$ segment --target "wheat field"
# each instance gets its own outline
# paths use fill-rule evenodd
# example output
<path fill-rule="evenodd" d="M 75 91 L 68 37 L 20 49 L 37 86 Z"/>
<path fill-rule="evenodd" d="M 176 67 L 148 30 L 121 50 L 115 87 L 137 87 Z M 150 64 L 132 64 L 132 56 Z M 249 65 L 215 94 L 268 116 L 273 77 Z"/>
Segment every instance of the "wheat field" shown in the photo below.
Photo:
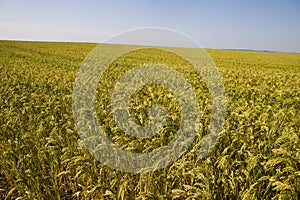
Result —
<path fill-rule="evenodd" d="M 219 199 L 300 199 L 300 54 L 206 49 L 218 68 L 224 84 L 227 102 L 226 120 L 217 142 L 208 155 L 202 158 L 198 157 L 202 137 L 208 128 L 211 109 L 211 103 L 205 82 L 199 78 L 199 74 L 178 57 L 152 47 L 124 55 L 112 63 L 108 71 L 98 83 L 96 105 L 99 123 L 107 136 L 117 147 L 134 152 L 149 152 L 168 144 L 176 134 L 180 121 L 180 112 L 178 102 L 169 90 L 158 85 L 147 85 L 136 92 L 129 103 L 131 115 L 135 122 L 142 125 L 149 122 L 148 108 L 154 102 L 162 105 L 167 111 L 166 126 L 152 139 L 133 138 L 125 134 L 118 127 L 111 113 L 111 94 L 116 82 L 126 70 L 149 61 L 166 64 L 181 72 L 194 88 L 199 102 L 201 126 L 192 145 L 185 154 L 168 166 L 153 172 L 134 174 L 119 171 L 106 166 L 91 155 L 82 144 L 75 127 L 72 111 L 72 99 L 73 87 L 77 72 L 83 61 L 97 44 L 79 43 L 30 42 L 12 41 L 0 41 L 0 150 L 1 154 L 0 165 L 0 199 Z"/>

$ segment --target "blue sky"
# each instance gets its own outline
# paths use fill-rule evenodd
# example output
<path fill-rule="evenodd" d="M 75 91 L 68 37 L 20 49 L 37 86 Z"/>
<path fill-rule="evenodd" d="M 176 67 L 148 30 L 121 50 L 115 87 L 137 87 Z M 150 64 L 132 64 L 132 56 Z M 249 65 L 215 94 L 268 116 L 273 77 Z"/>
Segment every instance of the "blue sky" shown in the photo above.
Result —
<path fill-rule="evenodd" d="M 113 35 L 128 30 L 140 27 L 159 27 L 177 30 L 190 36 L 207 48 L 237 48 L 294 52 L 300 52 L 300 0 L 219 0 L 209 0 L 205 1 L 199 0 L 102 0 L 95 1 L 63 0 L 42 1 L 38 0 L 0 0 L 0 39 L 36 40 L 57 41 L 75 41 L 102 42 Z"/>

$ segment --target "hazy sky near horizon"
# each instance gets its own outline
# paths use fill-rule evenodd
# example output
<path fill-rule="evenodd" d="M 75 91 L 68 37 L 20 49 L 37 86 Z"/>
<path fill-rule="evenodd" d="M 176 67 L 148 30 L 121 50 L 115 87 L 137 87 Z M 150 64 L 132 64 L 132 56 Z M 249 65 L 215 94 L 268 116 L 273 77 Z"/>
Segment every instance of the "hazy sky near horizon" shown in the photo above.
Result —
<path fill-rule="evenodd" d="M 163 0 L 93 0 L 89 1 L 79 0 L 66 0 L 62 1 L 56 0 L 49 1 L 27 0 L 0 0 L 0 39 L 23 40 L 62 41 L 73 41 L 102 42 L 112 36 L 124 31 L 141 27 L 159 27 L 171 29 L 187 34 L 205 47 L 210 48 L 236 48 L 293 52 L 300 52 L 300 0 L 254 0 L 250 1 L 242 0 Z"/>

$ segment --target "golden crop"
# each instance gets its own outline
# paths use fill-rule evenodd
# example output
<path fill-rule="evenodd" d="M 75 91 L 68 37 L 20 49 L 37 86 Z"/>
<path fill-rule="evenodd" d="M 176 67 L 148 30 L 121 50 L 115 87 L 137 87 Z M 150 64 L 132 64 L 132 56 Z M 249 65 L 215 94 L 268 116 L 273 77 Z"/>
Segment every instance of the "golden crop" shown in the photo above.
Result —
<path fill-rule="evenodd" d="M 72 92 L 77 71 L 84 59 L 97 44 L 25 42 L 0 41 L 0 156 L 0 199 L 185 199 L 296 199 L 300 197 L 300 54 L 262 52 L 218 50 L 207 50 L 219 69 L 226 89 L 227 106 L 226 121 L 218 142 L 209 155 L 201 159 L 197 158 L 202 139 L 208 127 L 210 116 L 211 104 L 205 83 L 190 65 L 175 55 L 153 48 L 148 48 L 125 55 L 115 61 L 99 81 L 97 92 L 96 105 L 99 122 L 105 133 L 116 146 L 134 152 L 148 152 L 167 144 L 176 134 L 180 121 L 180 111 L 178 102 L 171 91 L 158 85 L 147 85 L 141 88 L 133 95 L 130 104 L 130 112 L 135 122 L 142 125 L 149 122 L 148 109 L 153 103 L 161 104 L 167 112 L 166 126 L 154 138 L 134 138 L 125 134 L 118 127 L 111 114 L 111 94 L 116 82 L 126 70 L 147 62 L 163 63 L 172 67 L 184 75 L 194 88 L 199 101 L 201 126 L 198 135 L 190 149 L 171 165 L 155 172 L 140 174 L 130 174 L 114 170 L 97 161 L 81 144 L 75 128 L 72 112 Z"/>

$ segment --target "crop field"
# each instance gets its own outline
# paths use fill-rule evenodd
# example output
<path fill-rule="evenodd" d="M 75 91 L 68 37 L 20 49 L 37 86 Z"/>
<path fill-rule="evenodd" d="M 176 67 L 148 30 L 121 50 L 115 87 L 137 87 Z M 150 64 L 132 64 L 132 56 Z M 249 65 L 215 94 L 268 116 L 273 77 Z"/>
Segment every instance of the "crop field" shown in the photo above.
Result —
<path fill-rule="evenodd" d="M 117 125 L 111 113 L 112 106 L 111 97 L 115 84 L 127 70 L 148 62 L 165 64 L 179 71 L 192 86 L 199 102 L 200 127 L 196 137 L 191 146 L 183 155 L 168 166 L 153 172 L 134 174 L 115 170 L 97 160 L 82 144 L 75 126 L 72 108 L 72 97 L 74 84 L 77 72 L 84 60 L 97 44 L 69 43 L 0 41 L 0 199 L 219 199 L 300 199 L 300 54 L 225 50 L 206 50 L 220 71 L 226 94 L 226 120 L 217 142 L 208 155 L 202 158 L 198 157 L 203 137 L 207 131 L 211 115 L 211 102 L 206 84 L 192 67 L 179 57 L 162 50 L 150 47 L 131 52 L 115 60 L 98 82 L 96 101 L 97 114 L 100 126 L 112 143 L 127 151 L 143 153 L 150 152 L 167 144 L 173 139 L 180 125 L 180 105 L 171 91 L 159 85 L 147 85 L 140 88 L 132 95 L 129 103 L 131 116 L 136 124 L 144 125 L 149 123 L 149 107 L 153 104 L 160 104 L 167 112 L 166 125 L 152 138 L 135 138 L 124 133 Z"/>

